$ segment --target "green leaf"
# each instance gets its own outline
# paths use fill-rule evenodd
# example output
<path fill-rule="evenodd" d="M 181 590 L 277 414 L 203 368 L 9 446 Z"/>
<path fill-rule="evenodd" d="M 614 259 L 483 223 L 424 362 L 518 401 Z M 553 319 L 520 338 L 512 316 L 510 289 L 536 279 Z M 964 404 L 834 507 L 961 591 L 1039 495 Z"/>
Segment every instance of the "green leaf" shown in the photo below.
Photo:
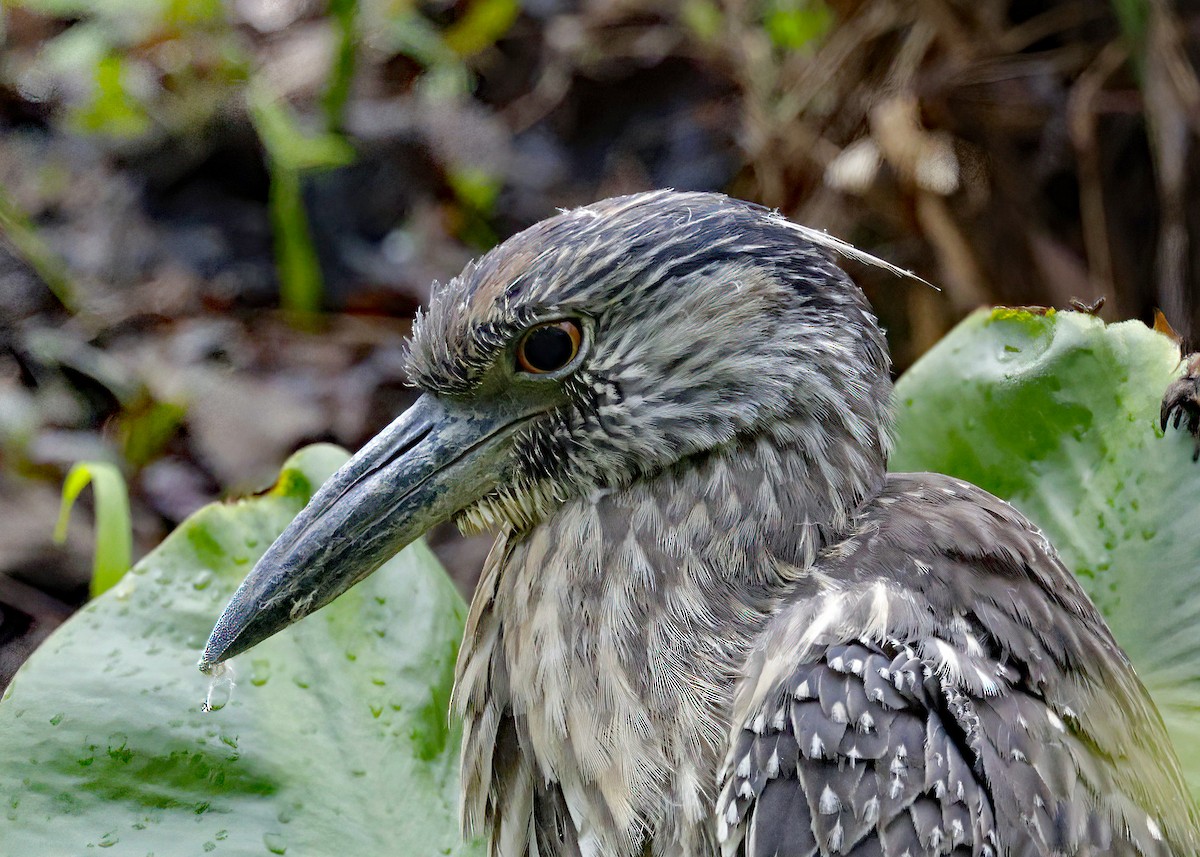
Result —
<path fill-rule="evenodd" d="M 221 0 L 166 0 L 161 5 L 165 20 L 180 26 L 193 26 L 219 21 L 223 18 L 224 12 Z"/>
<path fill-rule="evenodd" d="M 30 219 L 4 187 L 0 185 L 0 238 L 30 266 L 64 308 L 73 314 L 79 313 L 81 308 L 79 299 L 65 263 L 51 248 L 42 237 Z M 0 39 L 4 35 L 0 29 Z"/>
<path fill-rule="evenodd" d="M 459 201 L 484 217 L 492 214 L 501 189 L 502 182 L 499 177 L 478 167 L 466 166 L 450 170 L 447 179 L 449 184 Z"/>
<path fill-rule="evenodd" d="M 254 84 L 247 91 L 247 105 L 255 128 L 271 162 L 288 171 L 303 171 L 335 168 L 348 165 L 355 160 L 354 147 L 339 134 L 331 132 L 307 133 L 292 110 L 264 85 Z"/>
<path fill-rule="evenodd" d="M 458 236 L 468 244 L 482 251 L 491 248 L 499 242 L 499 238 L 489 222 L 502 186 L 500 178 L 478 167 L 463 166 L 447 170 L 447 180 L 460 204 L 459 212 L 462 217 L 457 230 Z"/>
<path fill-rule="evenodd" d="M 379 50 L 400 54 L 408 57 L 424 67 L 461 64 L 461 58 L 445 44 L 441 33 L 434 24 L 406 3 L 397 4 L 395 9 L 381 9 L 380 4 L 366 3 L 361 11 L 365 19 L 363 29 L 372 33 L 371 42 L 379 45 Z"/>
<path fill-rule="evenodd" d="M 1121 29 L 1122 36 L 1130 50 L 1139 57 L 1144 54 L 1146 47 L 1146 37 L 1151 16 L 1151 0 L 1110 0 L 1110 4 L 1116 16 Z"/>
<path fill-rule="evenodd" d="M 963 322 L 902 377 L 896 387 L 898 445 L 891 464 L 896 471 L 932 470 L 960 477 L 1013 502 L 1046 533 L 1107 619 L 1163 714 L 1194 794 L 1200 795 L 1200 525 L 1200 466 L 1192 462 L 1192 439 L 1172 429 L 1165 438 L 1158 427 L 1160 397 L 1179 371 L 1179 350 L 1171 340 L 1135 321 L 1109 325 L 1089 315 L 1071 312 L 1036 314 L 1015 309 L 978 312 Z"/>
<path fill-rule="evenodd" d="M 824 37 L 833 25 L 833 17 L 828 7 L 820 0 L 768 0 L 764 14 L 763 25 L 772 42 L 777 47 L 786 50 L 802 50 L 810 47 Z"/>
<path fill-rule="evenodd" d="M 132 525 L 126 484 L 120 470 L 110 463 L 93 461 L 76 463 L 69 472 L 64 482 L 59 518 L 55 531 L 55 540 L 60 543 L 65 541 L 70 512 L 80 492 L 90 483 L 93 487 L 95 502 L 95 547 L 92 578 L 90 586 L 92 597 L 97 596 L 114 586 L 129 569 L 132 563 Z"/>
<path fill-rule="evenodd" d="M 680 21 L 702 42 L 716 42 L 726 28 L 725 16 L 721 7 L 712 0 L 684 0 L 679 10 Z"/>
<path fill-rule="evenodd" d="M 225 687 L 216 687 L 213 712 L 200 710 L 211 681 L 195 668 L 206 637 L 222 606 L 256 559 L 346 455 L 334 446 L 313 446 L 292 457 L 271 493 L 233 503 L 209 505 L 184 523 L 117 585 L 64 624 L 19 671 L 0 706 L 0 813 L 0 853 L 18 855 L 105 853 L 132 857 L 219 854 L 359 855 L 377 857 L 478 853 L 458 840 L 457 817 L 459 731 L 447 721 L 448 700 L 465 605 L 425 546 L 414 545 L 327 608 L 255 648 L 235 664 L 236 686 L 223 706 Z"/>
<path fill-rule="evenodd" d="M 128 80 L 131 64 L 130 60 L 115 52 L 106 56 L 97 63 L 94 70 L 94 93 L 90 103 L 75 112 L 74 122 L 84 131 L 120 138 L 134 138 L 146 132 L 151 123 L 145 108 L 131 92 Z"/>
<path fill-rule="evenodd" d="M 446 30 L 444 37 L 445 44 L 459 56 L 472 56 L 494 45 L 511 27 L 520 13 L 520 3 L 516 0 L 471 0 L 463 16 Z"/>
<path fill-rule="evenodd" d="M 98 17 L 119 18 L 125 16 L 155 16 L 161 6 L 161 0 L 8 0 L 13 8 L 20 8 L 41 16 L 71 19 L 93 15 Z"/>
<path fill-rule="evenodd" d="M 129 465 L 141 468 L 159 456 L 181 427 L 187 414 L 187 407 L 179 402 L 155 400 L 146 390 L 140 390 L 124 408 L 116 421 L 116 433 L 121 443 L 122 457 Z"/>

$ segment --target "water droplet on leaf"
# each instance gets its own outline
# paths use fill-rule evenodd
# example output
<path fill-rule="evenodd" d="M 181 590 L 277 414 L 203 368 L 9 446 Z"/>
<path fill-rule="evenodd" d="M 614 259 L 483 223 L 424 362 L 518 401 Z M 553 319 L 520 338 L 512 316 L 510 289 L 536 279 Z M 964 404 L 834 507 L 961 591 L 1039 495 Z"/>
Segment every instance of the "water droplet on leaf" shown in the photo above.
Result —
<path fill-rule="evenodd" d="M 250 682 L 253 686 L 260 687 L 266 684 L 270 677 L 270 664 L 268 660 L 260 658 L 252 660 L 251 667 Z"/>

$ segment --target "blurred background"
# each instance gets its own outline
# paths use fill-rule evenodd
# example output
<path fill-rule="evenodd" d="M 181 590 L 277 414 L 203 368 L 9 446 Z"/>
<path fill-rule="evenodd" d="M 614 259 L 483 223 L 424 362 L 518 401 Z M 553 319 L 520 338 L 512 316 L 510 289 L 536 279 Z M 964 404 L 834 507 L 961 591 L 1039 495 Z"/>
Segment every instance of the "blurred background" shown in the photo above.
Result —
<path fill-rule="evenodd" d="M 941 292 L 870 270 L 854 269 L 887 327 L 900 371 L 974 307 L 990 303 L 1096 307 L 1105 319 L 1152 318 L 1157 307 L 1185 339 L 1200 330 L 1200 4 L 1147 0 L 458 0 L 2 0 L 0 67 L 0 686 L 32 648 L 86 598 L 91 567 L 90 491 L 59 545 L 51 540 L 64 475 L 80 459 L 114 463 L 128 484 L 135 559 L 203 503 L 267 488 L 288 452 L 321 439 L 356 448 L 412 400 L 400 366 L 410 318 L 435 281 L 448 281 L 468 259 L 559 208 L 655 187 L 718 190 L 778 208 L 792 218 L 830 231 L 941 286 Z M 488 541 L 440 531 L 433 541 L 467 595 Z"/>

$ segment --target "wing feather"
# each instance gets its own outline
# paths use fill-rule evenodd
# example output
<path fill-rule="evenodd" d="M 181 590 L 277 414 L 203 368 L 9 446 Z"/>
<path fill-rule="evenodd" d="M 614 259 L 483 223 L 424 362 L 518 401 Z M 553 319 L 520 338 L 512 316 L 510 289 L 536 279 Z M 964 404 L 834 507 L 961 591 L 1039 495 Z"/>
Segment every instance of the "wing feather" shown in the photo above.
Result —
<path fill-rule="evenodd" d="M 881 501 L 865 510 L 852 537 L 822 554 L 813 573 L 828 583 L 821 594 L 788 606 L 777 616 L 751 658 L 738 697 L 718 808 L 718 834 L 726 857 L 853 854 L 892 857 L 931 855 L 1175 855 L 1199 853 L 1196 815 L 1158 714 L 1106 626 L 1041 534 L 1008 505 L 965 483 L 926 474 L 892 477 Z"/>

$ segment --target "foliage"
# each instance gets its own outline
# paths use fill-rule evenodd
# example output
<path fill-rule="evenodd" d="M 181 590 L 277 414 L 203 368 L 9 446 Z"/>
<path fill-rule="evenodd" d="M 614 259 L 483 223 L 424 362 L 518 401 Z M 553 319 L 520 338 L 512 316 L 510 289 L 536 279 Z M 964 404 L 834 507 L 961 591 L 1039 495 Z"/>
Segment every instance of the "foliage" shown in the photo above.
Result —
<path fill-rule="evenodd" d="M 935 470 L 970 481 L 1014 503 L 1043 530 L 1105 616 L 1163 714 L 1194 793 L 1200 795 L 1200 637 L 1200 588 L 1196 587 L 1200 541 L 1195 512 L 1200 506 L 1200 467 L 1192 463 L 1192 439 L 1175 430 L 1165 437 L 1157 425 L 1160 396 L 1179 370 L 1179 349 L 1173 341 L 1135 321 L 1109 325 L 1085 313 L 998 310 L 976 312 L 912 367 L 897 383 L 898 446 L 892 460 L 894 470 Z"/>
<path fill-rule="evenodd" d="M 235 85 L 244 78 L 245 68 L 234 33 L 226 26 L 221 0 L 105 0 L 93 3 L 82 0 L 13 0 L 12 7 L 35 14 L 73 22 L 52 37 L 28 64 L 18 68 L 9 63 L 5 75 L 18 78 L 21 89 L 33 89 L 41 99 L 63 99 L 65 123 L 74 130 L 116 139 L 136 139 L 152 133 L 187 134 L 206 124 L 223 105 Z"/>
<path fill-rule="evenodd" d="M 320 311 L 323 291 L 322 274 L 310 230 L 302 195 L 302 179 L 305 172 L 350 164 L 354 157 L 353 149 L 340 134 L 328 131 L 314 135 L 305 134 L 291 110 L 261 85 L 251 87 L 247 96 L 251 117 L 264 147 L 271 176 L 269 204 L 275 242 L 282 305 L 290 312 L 302 317 Z"/>
<path fill-rule="evenodd" d="M 434 92 L 450 93 L 466 89 L 464 60 L 492 46 L 511 27 L 521 9 L 516 0 L 473 0 L 458 20 L 441 32 L 409 4 L 374 2 L 362 11 L 358 0 L 331 0 L 326 15 L 335 35 L 329 75 L 321 100 L 323 127 L 311 132 L 302 118 L 272 90 L 263 69 L 256 67 L 253 48 L 229 21 L 227 12 L 217 0 L 108 0 L 95 4 L 66 0 L 14 0 L 17 7 L 44 16 L 72 19 L 72 24 L 47 42 L 27 67 L 17 70 L 11 62 L 5 74 L 42 99 L 63 98 L 62 117 L 72 130 L 135 146 L 164 135 L 182 137 L 200 132 L 222 112 L 244 106 L 261 140 L 271 178 L 268 205 L 274 239 L 282 305 L 295 321 L 308 322 L 322 307 L 324 288 L 322 268 L 313 241 L 303 193 L 305 177 L 309 172 L 346 166 L 355 159 L 354 149 L 342 134 L 356 66 L 359 18 L 364 10 L 368 27 L 384 18 L 383 38 L 427 68 Z M 42 244 L 19 210 L 0 195 L 0 227 L 68 308 L 76 308 L 71 285 L 61 270 L 62 265 Z M 498 188 L 496 179 L 468 170 L 469 176 L 452 176 L 455 194 L 462 198 L 466 239 L 477 246 L 491 246 L 498 238 L 485 221 Z"/>
<path fill-rule="evenodd" d="M 340 133 L 343 129 L 345 108 L 350 93 L 356 61 L 356 30 L 359 8 L 358 0 L 330 0 L 330 15 L 337 32 L 337 44 L 329 83 L 324 94 L 323 102 L 327 126 L 331 132 Z"/>
<path fill-rule="evenodd" d="M 4 188 L 0 185 L 0 234 L 37 274 L 61 305 L 73 313 L 79 306 L 74 287 L 61 261 L 50 249 L 25 214 L 10 197 Z"/>
<path fill-rule="evenodd" d="M 446 45 L 457 54 L 464 57 L 476 54 L 491 46 L 508 31 L 520 12 L 520 4 L 515 0 L 472 0 L 462 18 L 446 30 L 444 37 Z"/>
<path fill-rule="evenodd" d="M 116 423 L 123 459 L 136 469 L 147 464 L 159 455 L 178 431 L 187 414 L 187 406 L 175 401 L 161 401 L 153 397 L 148 390 L 139 389 L 125 401 Z"/>
<path fill-rule="evenodd" d="M 96 514 L 94 563 L 90 589 L 93 596 L 97 596 L 111 588 L 129 570 L 132 563 L 132 525 L 126 484 L 119 469 L 109 462 L 79 462 L 69 471 L 63 486 L 60 514 L 55 534 L 56 541 L 61 542 L 65 540 L 70 511 L 81 491 L 90 483 L 93 487 Z"/>
<path fill-rule="evenodd" d="M 291 110 L 269 91 L 266 82 L 253 81 L 247 92 L 247 106 L 266 153 L 271 179 L 269 206 L 275 243 L 282 306 L 298 321 L 309 319 L 322 309 L 323 275 L 312 237 L 302 193 L 302 182 L 306 172 L 345 166 L 354 161 L 354 150 L 341 132 L 355 64 L 355 28 L 358 12 L 358 0 L 332 0 L 330 12 L 338 33 L 337 46 L 324 99 L 325 131 L 312 135 L 304 133 Z"/>
<path fill-rule="evenodd" d="M 833 24 L 833 18 L 829 9 L 819 0 L 776 0 L 766 4 L 763 25 L 771 40 L 777 48 L 795 50 L 811 47 L 825 35 Z"/>
<path fill-rule="evenodd" d="M 326 477 L 347 458 L 339 448 L 308 447 L 286 463 L 277 486 L 262 496 L 200 510 L 118 583 L 69 620 L 21 669 L 0 706 L 0 753 L 5 759 L 0 795 L 6 818 L 0 827 L 0 852 L 7 854 L 78 854 L 97 846 L 114 855 L 283 854 L 467 854 L 456 830 L 458 731 L 446 719 L 454 660 L 464 617 L 463 601 L 424 546 L 413 546 L 327 609 L 255 649 L 237 665 L 238 685 L 210 688 L 211 713 L 200 710 L 208 681 L 194 665 L 219 609 L 256 559 Z"/>

